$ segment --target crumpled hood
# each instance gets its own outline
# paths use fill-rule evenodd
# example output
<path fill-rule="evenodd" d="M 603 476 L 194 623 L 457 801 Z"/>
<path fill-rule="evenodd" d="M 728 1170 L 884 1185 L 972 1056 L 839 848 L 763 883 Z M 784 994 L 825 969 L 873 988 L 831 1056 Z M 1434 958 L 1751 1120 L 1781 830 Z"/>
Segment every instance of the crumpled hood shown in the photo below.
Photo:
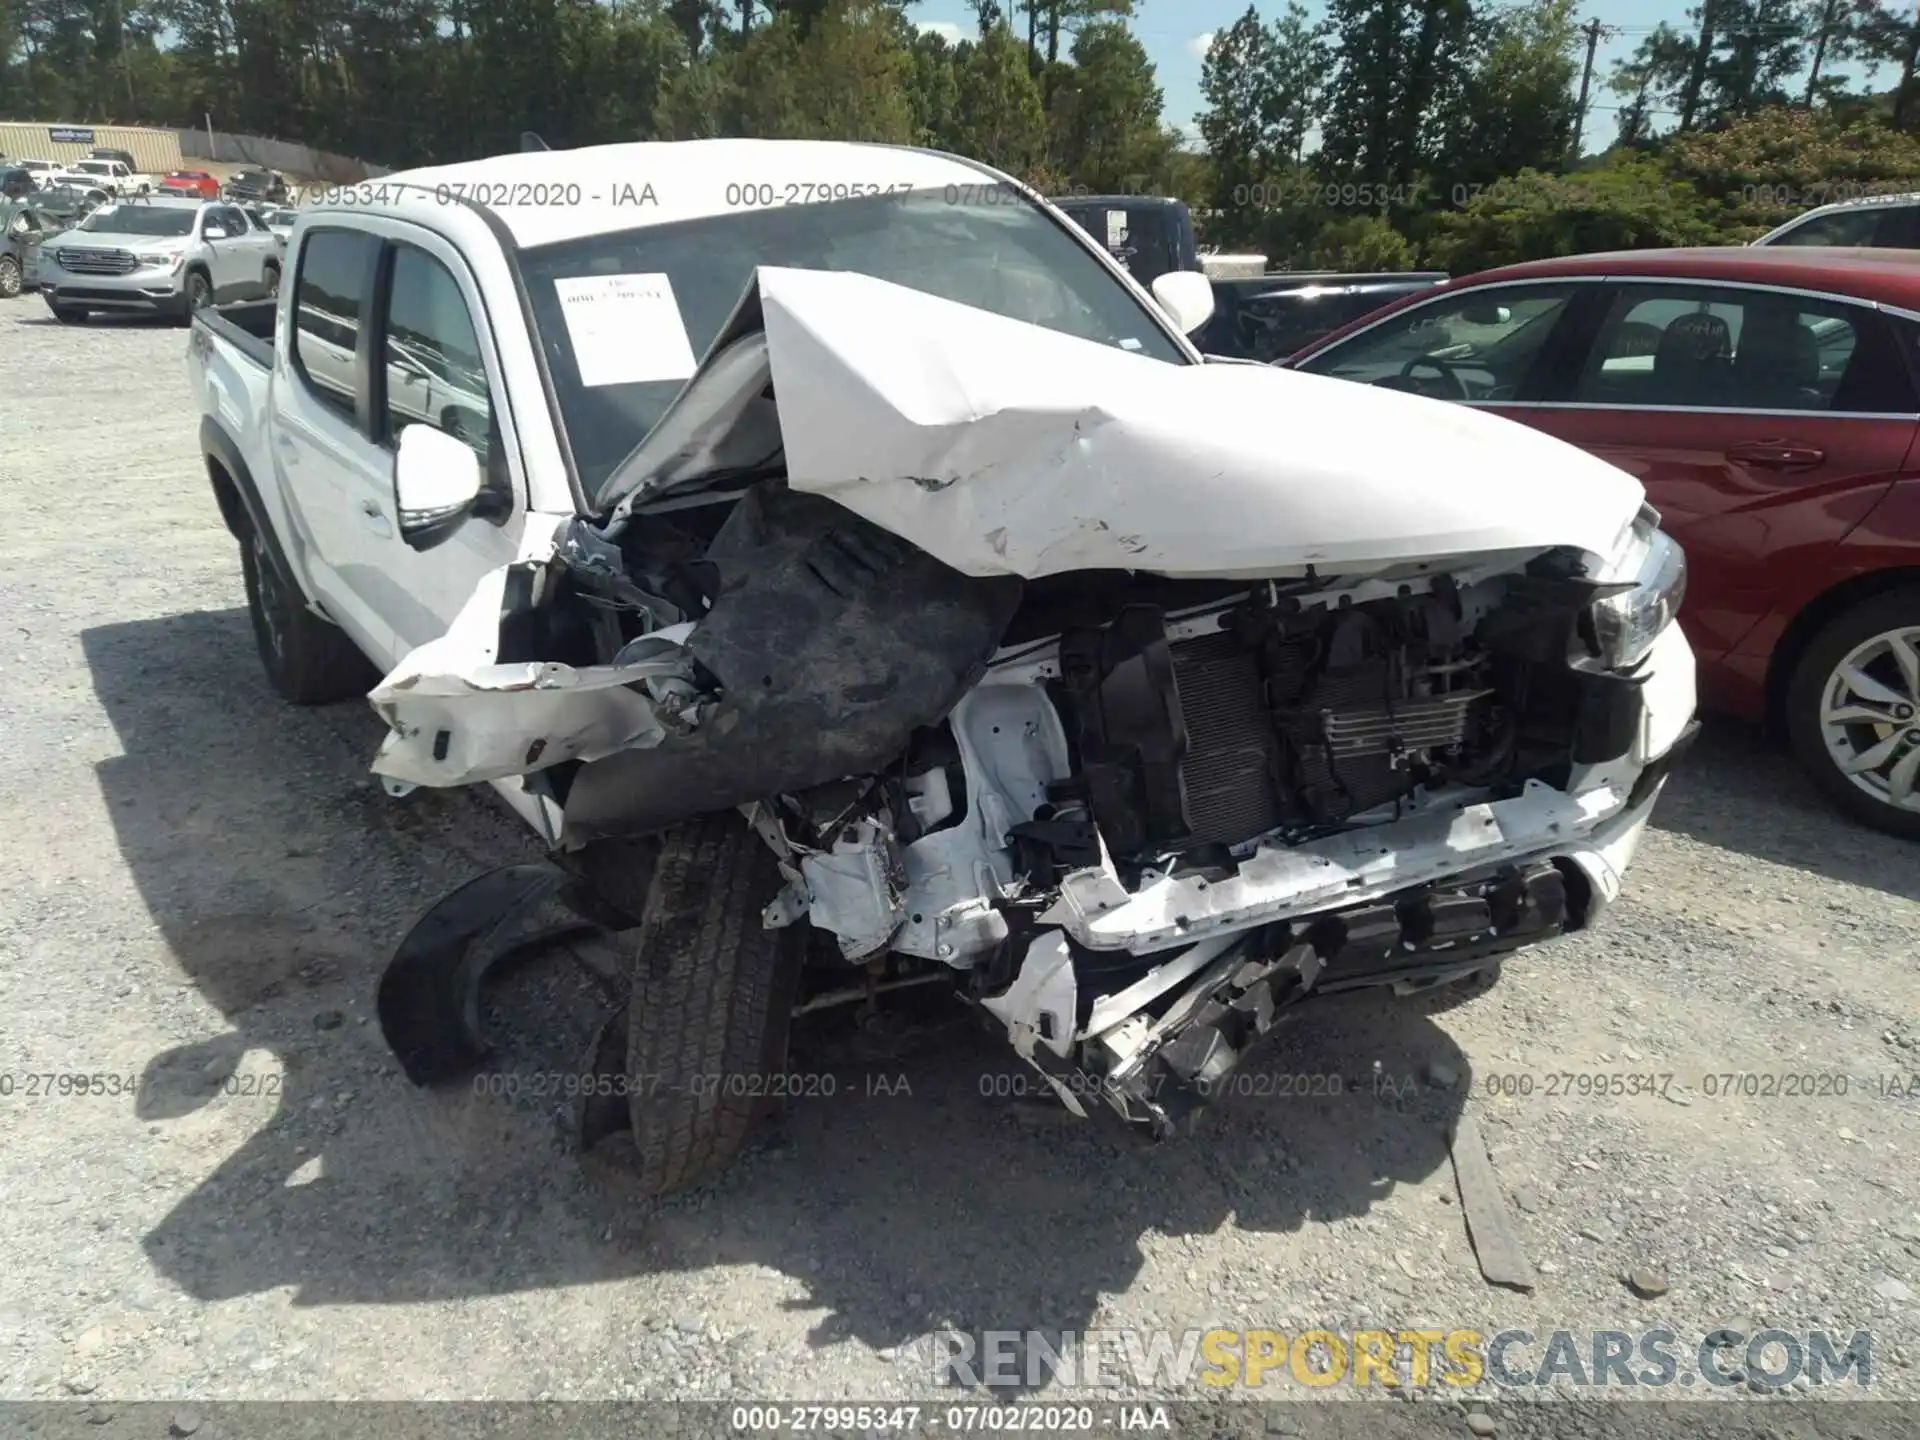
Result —
<path fill-rule="evenodd" d="M 1503 555 L 1569 545 L 1604 559 L 1620 546 L 1645 499 L 1640 483 L 1625 472 L 1540 432 L 1466 406 L 1270 367 L 1168 364 L 858 274 L 761 267 L 754 282 L 791 487 L 824 495 L 968 574 L 1036 577 L 1073 570 L 1117 568 L 1193 577 L 1360 574 L 1412 560 Z M 698 407 L 709 368 L 755 305 L 754 288 L 675 408 Z M 649 482 L 642 478 L 632 499 L 643 506 Z"/>

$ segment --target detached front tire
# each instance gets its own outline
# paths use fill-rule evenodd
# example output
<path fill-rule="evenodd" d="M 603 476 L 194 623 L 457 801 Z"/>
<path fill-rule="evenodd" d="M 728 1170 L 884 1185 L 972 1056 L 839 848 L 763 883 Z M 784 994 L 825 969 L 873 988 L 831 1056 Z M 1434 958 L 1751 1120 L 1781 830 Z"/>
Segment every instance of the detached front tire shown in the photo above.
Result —
<path fill-rule="evenodd" d="M 626 934 L 632 947 L 627 1046 L 629 1116 L 640 1183 L 650 1195 L 692 1186 L 723 1171 L 745 1146 L 757 1121 L 773 1107 L 777 1077 L 785 1067 L 791 1015 L 806 943 L 804 924 L 768 931 L 761 914 L 783 883 L 772 851 L 734 810 L 692 819 L 664 834 L 642 906 L 618 892 L 607 895 L 614 904 L 642 915 L 641 925 Z"/>
<path fill-rule="evenodd" d="M 1785 723 L 1795 753 L 1817 787 L 1838 807 L 1866 825 L 1897 836 L 1920 839 L 1920 588 L 1905 588 L 1870 598 L 1832 621 L 1813 638 L 1795 666 L 1787 694 Z"/>
<path fill-rule="evenodd" d="M 379 679 L 374 668 L 344 632 L 313 614 L 282 576 L 258 531 L 248 527 L 240 538 L 245 588 L 257 648 L 271 684 L 290 703 L 305 706 L 325 704 L 365 695 Z"/>

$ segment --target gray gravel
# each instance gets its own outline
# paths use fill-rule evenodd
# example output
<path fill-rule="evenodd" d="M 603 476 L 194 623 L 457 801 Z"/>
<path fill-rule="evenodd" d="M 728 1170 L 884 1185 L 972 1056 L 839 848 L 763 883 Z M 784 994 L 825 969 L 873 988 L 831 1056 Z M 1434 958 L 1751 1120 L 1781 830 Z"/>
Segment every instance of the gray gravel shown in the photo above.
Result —
<path fill-rule="evenodd" d="M 381 728 L 361 705 L 295 712 L 270 695 L 252 650 L 236 558 L 201 473 L 180 330 L 137 323 L 60 328 L 27 296 L 0 307 L 6 522 L 0 529 L 0 1073 L 102 1073 L 121 1093 L 0 1099 L 0 1397 L 208 1403 L 276 1398 L 887 1398 L 928 1394 L 923 1342 L 935 1329 L 1243 1326 L 1525 1329 L 1872 1330 L 1874 1394 L 1920 1396 L 1920 1101 L 1869 1094 L 1867 1077 L 1920 1077 L 1920 848 L 1858 830 L 1824 809 L 1785 759 L 1754 735 L 1716 723 L 1669 788 L 1624 899 L 1603 929 L 1511 961 L 1500 987 L 1454 1010 L 1358 998 L 1304 1012 L 1246 1089 L 1220 1104 L 1193 1138 L 1157 1147 L 980 1093 L 1013 1067 L 970 1025 L 927 1027 L 901 1059 L 857 1060 L 832 1036 L 811 1038 L 839 1093 L 799 1103 L 738 1169 L 710 1189 L 657 1205 L 637 1200 L 614 1165 L 573 1157 L 564 1106 L 410 1088 L 388 1060 L 370 1013 L 374 978 L 411 918 L 451 886 L 535 847 L 485 795 L 423 792 L 390 802 L 366 772 Z M 601 1003 L 582 973 L 563 962 L 527 967 L 490 995 L 498 1073 L 575 1067 Z M 1474 1105 L 1541 1285 L 1525 1296 L 1480 1281 L 1455 1197 L 1445 1129 L 1462 1104 Z M 1709 1073 L 1850 1075 L 1847 1095 L 1708 1095 Z M 1561 1072 L 1671 1072 L 1669 1096 L 1546 1095 Z M 1294 1074 L 1342 1077 L 1341 1095 L 1283 1095 Z M 1490 1094 L 1505 1075 L 1534 1094 Z"/>

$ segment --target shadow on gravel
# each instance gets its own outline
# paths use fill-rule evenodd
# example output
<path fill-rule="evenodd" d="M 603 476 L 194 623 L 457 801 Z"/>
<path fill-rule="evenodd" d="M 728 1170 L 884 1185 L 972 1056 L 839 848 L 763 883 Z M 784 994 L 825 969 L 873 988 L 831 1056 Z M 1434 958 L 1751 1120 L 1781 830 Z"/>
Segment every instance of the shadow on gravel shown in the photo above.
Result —
<path fill-rule="evenodd" d="M 1847 818 L 1823 799 L 1806 778 L 1784 745 L 1770 740 L 1756 728 L 1724 717 L 1710 717 L 1693 749 L 1680 764 L 1654 809 L 1653 828 L 1681 834 L 1711 845 L 1848 884 L 1862 885 L 1920 903 L 1920 845 L 1876 832 Z"/>
<path fill-rule="evenodd" d="M 794 1063 L 833 1077 L 796 1102 L 736 1168 L 706 1191 L 645 1204 L 603 1153 L 575 1158 L 564 1104 L 488 1094 L 488 1078 L 578 1072 L 604 1001 L 590 979 L 564 960 L 520 968 L 488 993 L 486 1022 L 498 1049 L 479 1085 L 422 1093 L 399 1077 L 370 1018 L 378 971 L 414 916 L 454 884 L 532 849 L 515 820 L 468 795 L 421 792 L 397 805 L 365 773 L 380 727 L 361 706 L 292 711 L 261 680 L 242 610 L 95 627 L 82 637 L 93 680 L 125 751 L 98 768 L 125 862 L 191 987 L 226 1026 L 152 1059 L 136 1101 L 170 1167 L 198 1178 L 195 1190 L 145 1236 L 151 1263 L 193 1297 L 209 1301 L 286 1286 L 301 1304 L 398 1303 L 759 1264 L 804 1282 L 816 1346 L 854 1337 L 877 1349 L 920 1337 L 938 1325 L 1054 1331 L 1084 1329 L 1104 1296 L 1136 1282 L 1146 1232 L 1285 1231 L 1365 1212 L 1398 1184 L 1422 1182 L 1448 1163 L 1445 1138 L 1469 1074 L 1463 1056 L 1418 1002 L 1348 997 L 1306 1008 L 1201 1121 L 1196 1136 L 1159 1146 L 1016 1098 L 1027 1073 L 971 1021 L 926 1026 L 901 1060 L 854 1059 L 829 1024 L 797 1036 Z M 1358 1263 L 1401 1284 L 1390 1253 L 1360 1255 L 1330 1237 L 1295 1276 L 1255 1277 L 1266 1303 Z M 1432 1234 L 1407 1233 L 1403 1247 L 1420 1265 L 1443 1236 L 1453 1264 L 1472 1264 L 1457 1209 L 1433 1206 Z M 643 1287 L 617 1306 L 622 1327 L 677 1321 L 686 1302 Z"/>
<path fill-rule="evenodd" d="M 116 314 L 98 313 L 83 322 L 61 322 L 45 309 L 43 304 L 39 314 L 10 314 L 5 317 L 21 325 L 68 329 L 105 328 L 181 328 L 179 318 L 147 314 Z M 24 300 L 28 297 L 24 294 L 19 299 Z"/>

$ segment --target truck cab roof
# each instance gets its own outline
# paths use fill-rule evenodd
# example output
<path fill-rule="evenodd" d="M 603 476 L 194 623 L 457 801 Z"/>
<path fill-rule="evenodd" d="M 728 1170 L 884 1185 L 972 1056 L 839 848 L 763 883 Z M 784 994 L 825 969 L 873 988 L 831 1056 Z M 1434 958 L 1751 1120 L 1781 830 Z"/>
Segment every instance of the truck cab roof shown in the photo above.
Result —
<path fill-rule="evenodd" d="M 600 145 L 568 150 L 528 151 L 400 172 L 323 192 L 312 209 L 366 213 L 392 207 L 417 220 L 432 210 L 472 202 L 490 210 L 518 246 L 528 248 L 639 227 L 669 224 L 736 211 L 900 191 L 948 188 L 957 201 L 967 186 L 982 190 L 1007 182 L 997 171 L 933 150 L 835 141 L 716 139 Z"/>

